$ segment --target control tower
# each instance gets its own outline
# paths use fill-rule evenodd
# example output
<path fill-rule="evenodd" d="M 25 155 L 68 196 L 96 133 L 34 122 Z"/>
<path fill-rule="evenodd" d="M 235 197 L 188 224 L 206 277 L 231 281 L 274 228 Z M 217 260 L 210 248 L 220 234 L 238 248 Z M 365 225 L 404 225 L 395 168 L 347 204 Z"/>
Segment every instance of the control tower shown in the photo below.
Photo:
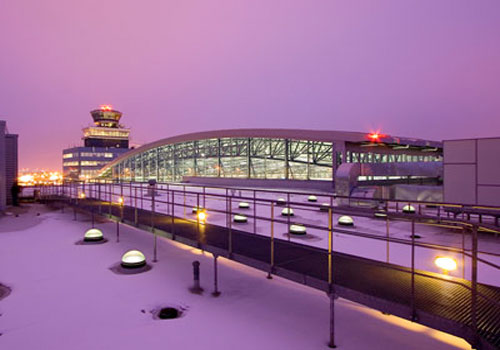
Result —
<path fill-rule="evenodd" d="M 87 127 L 83 129 L 83 138 L 85 147 L 104 147 L 127 148 L 129 147 L 129 138 L 130 130 L 123 127 L 119 124 L 120 119 L 123 114 L 119 111 L 115 110 L 109 105 L 101 105 L 99 109 L 95 109 L 90 112 L 94 121 L 95 126 Z"/>
<path fill-rule="evenodd" d="M 130 130 L 119 124 L 122 114 L 120 111 L 115 110 L 109 105 L 102 105 L 97 109 L 90 111 L 93 119 L 93 125 L 83 128 L 83 137 L 84 145 L 65 149 L 63 151 L 63 175 L 66 180 L 74 180 L 85 181 L 93 178 L 101 168 L 114 159 L 129 150 L 129 138 Z"/>

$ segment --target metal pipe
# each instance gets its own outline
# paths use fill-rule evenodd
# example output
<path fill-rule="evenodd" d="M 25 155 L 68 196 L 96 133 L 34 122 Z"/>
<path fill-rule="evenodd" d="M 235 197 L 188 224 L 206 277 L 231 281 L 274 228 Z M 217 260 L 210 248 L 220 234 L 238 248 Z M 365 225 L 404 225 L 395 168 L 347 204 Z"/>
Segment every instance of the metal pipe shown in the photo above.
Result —
<path fill-rule="evenodd" d="M 415 294 L 415 223 L 414 219 L 412 219 L 411 224 L 411 237 L 412 241 L 411 250 L 411 309 L 412 311 L 411 320 L 414 321 L 416 320 L 416 315 Z"/>
<path fill-rule="evenodd" d="M 155 215 L 155 187 L 157 186 L 153 186 L 152 191 L 152 198 L 151 202 L 152 206 L 151 213 L 151 230 L 154 236 L 154 253 L 153 262 L 157 262 L 157 235 L 155 229 L 154 221 Z"/>
<path fill-rule="evenodd" d="M 330 287 L 331 288 L 333 281 L 333 266 L 332 255 L 333 245 L 332 224 L 332 208 L 330 207 L 328 211 L 328 283 Z"/>
<path fill-rule="evenodd" d="M 229 197 L 229 222 L 228 220 L 229 226 L 229 248 L 228 246 L 229 257 L 232 258 L 232 217 L 232 199 L 233 198 Z"/>
<path fill-rule="evenodd" d="M 218 256 L 217 254 L 213 254 L 214 258 L 214 290 L 212 294 L 214 297 L 218 297 L 221 294 L 219 290 L 218 289 L 218 271 L 217 260 Z"/>
<path fill-rule="evenodd" d="M 477 348 L 477 313 L 477 259 L 478 245 L 477 226 L 474 224 L 472 232 L 472 266 L 471 275 L 472 273 L 471 280 L 471 325 L 472 329 L 475 333 L 475 339 L 472 345 L 473 348 Z"/>
<path fill-rule="evenodd" d="M 389 221 L 389 217 L 387 216 L 386 219 L 386 235 L 387 239 L 386 244 L 386 262 L 389 263 L 390 259 L 390 242 Z M 387 212 L 386 211 L 386 216 L 387 214 Z"/>
<path fill-rule="evenodd" d="M 329 294 L 330 304 L 330 337 L 328 346 L 331 348 L 336 348 L 335 341 L 335 293 L 331 290 Z"/>
<path fill-rule="evenodd" d="M 175 217 L 174 219 L 175 213 L 175 190 L 170 191 L 172 192 L 171 211 L 171 231 L 173 238 L 174 240 L 175 238 Z"/>
<path fill-rule="evenodd" d="M 253 233 L 256 234 L 256 225 L 257 221 L 256 208 L 256 191 L 254 188 L 253 193 Z"/>
<path fill-rule="evenodd" d="M 270 248 L 270 269 L 267 277 L 268 279 L 272 279 L 271 273 L 273 272 L 274 268 L 274 202 L 271 202 L 271 225 L 270 232 L 271 236 L 270 243 L 271 243 Z"/>

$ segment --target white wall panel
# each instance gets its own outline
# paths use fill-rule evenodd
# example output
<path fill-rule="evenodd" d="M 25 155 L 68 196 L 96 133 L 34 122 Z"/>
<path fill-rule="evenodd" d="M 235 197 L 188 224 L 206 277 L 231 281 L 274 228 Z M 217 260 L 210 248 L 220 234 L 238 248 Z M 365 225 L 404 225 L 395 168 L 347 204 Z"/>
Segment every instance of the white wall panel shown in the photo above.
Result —
<path fill-rule="evenodd" d="M 476 199 L 476 178 L 475 165 L 464 164 L 450 165 L 448 164 L 444 166 L 444 200 L 447 202 L 469 204 L 474 204 Z"/>
<path fill-rule="evenodd" d="M 448 141 L 444 141 L 443 145 L 444 163 L 475 163 L 476 157 L 475 140 L 452 140 Z"/>
<path fill-rule="evenodd" d="M 494 139 L 482 139 L 478 140 L 478 184 L 496 185 L 500 185 L 500 138 L 496 138 Z"/>

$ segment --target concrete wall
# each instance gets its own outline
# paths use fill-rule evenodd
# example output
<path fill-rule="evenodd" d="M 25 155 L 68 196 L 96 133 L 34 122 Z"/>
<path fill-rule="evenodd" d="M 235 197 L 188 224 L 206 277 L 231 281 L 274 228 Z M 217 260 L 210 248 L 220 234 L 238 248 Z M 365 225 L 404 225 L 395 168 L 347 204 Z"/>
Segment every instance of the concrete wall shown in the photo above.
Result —
<path fill-rule="evenodd" d="M 500 206 L 500 137 L 495 138 L 470 139 L 458 140 L 450 140 L 444 141 L 444 200 L 447 202 L 452 202 L 475 205 L 483 205 Z"/>

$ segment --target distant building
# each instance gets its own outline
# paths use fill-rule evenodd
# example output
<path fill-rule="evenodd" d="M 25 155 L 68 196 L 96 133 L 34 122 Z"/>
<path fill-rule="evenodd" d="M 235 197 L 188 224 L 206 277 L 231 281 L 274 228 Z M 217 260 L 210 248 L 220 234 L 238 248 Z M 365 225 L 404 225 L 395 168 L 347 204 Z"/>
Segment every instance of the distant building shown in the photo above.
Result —
<path fill-rule="evenodd" d="M 481 138 L 471 139 L 449 140 L 444 140 L 444 200 L 447 202 L 475 205 L 500 206 L 500 137 L 494 138 Z"/>
<path fill-rule="evenodd" d="M 6 206 L 12 203 L 11 189 L 18 176 L 18 135 L 14 134 L 9 134 L 6 125 L 6 121 L 0 120 L 0 212 L 5 210 Z"/>
<path fill-rule="evenodd" d="M 129 136 L 130 130 L 120 125 L 119 123 L 122 113 L 107 105 L 104 105 L 99 108 L 90 112 L 94 121 L 94 125 L 83 129 L 83 136 L 84 146 L 69 148 L 63 150 L 63 175 L 66 180 L 85 180 L 95 176 L 100 169 L 115 158 L 129 150 Z"/>

